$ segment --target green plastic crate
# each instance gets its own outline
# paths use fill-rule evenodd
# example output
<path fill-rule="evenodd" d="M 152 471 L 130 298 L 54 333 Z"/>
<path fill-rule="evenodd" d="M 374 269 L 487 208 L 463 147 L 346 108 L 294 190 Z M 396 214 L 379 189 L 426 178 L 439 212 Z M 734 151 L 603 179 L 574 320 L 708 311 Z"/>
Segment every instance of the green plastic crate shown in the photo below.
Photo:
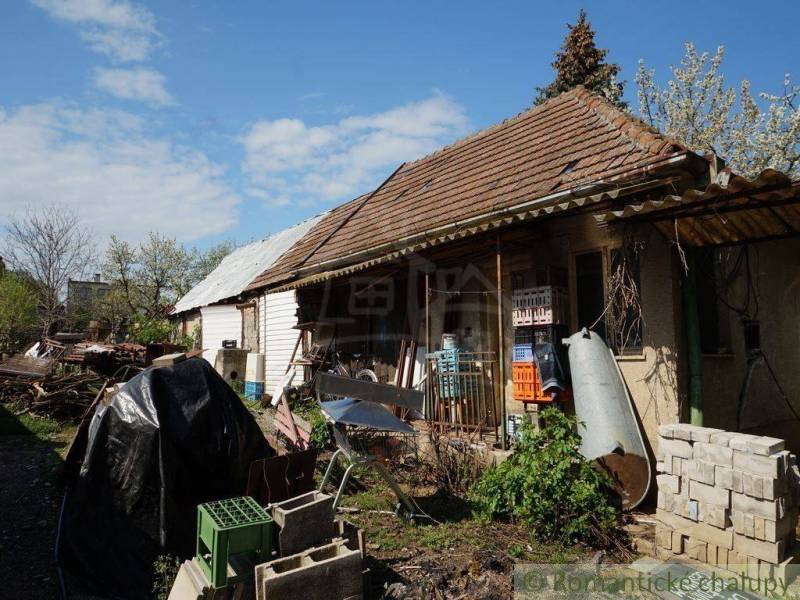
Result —
<path fill-rule="evenodd" d="M 214 588 L 221 588 L 252 576 L 252 570 L 242 574 L 234 575 L 229 574 L 228 565 L 234 555 L 246 555 L 260 563 L 270 559 L 272 548 L 273 519 L 252 497 L 246 496 L 206 503 L 198 506 L 197 525 L 197 550 L 196 555 L 203 571 Z"/>

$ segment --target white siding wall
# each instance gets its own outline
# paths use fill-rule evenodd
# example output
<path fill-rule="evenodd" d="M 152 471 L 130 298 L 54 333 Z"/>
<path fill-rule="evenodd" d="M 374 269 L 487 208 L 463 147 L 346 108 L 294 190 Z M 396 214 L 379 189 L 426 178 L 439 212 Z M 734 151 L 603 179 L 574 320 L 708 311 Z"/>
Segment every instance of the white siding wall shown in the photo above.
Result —
<path fill-rule="evenodd" d="M 232 339 L 237 340 L 237 347 L 241 347 L 241 312 L 233 305 L 215 305 L 201 308 L 202 320 L 202 336 L 204 352 L 202 356 L 214 366 L 217 350 L 221 348 L 223 340 Z"/>
<path fill-rule="evenodd" d="M 295 291 L 291 291 L 262 295 L 263 311 L 261 311 L 263 320 L 262 338 L 264 342 L 265 362 L 265 391 L 269 394 L 274 394 L 276 385 L 285 372 L 295 346 L 299 334 L 298 330 L 292 327 L 297 324 L 296 312 L 297 306 Z"/>

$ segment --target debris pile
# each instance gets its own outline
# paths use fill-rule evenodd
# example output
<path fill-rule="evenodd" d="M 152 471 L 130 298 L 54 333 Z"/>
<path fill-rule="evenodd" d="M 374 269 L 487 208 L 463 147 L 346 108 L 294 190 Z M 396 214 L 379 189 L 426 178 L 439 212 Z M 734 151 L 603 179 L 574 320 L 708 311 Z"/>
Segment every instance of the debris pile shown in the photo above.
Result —
<path fill-rule="evenodd" d="M 11 405 L 17 415 L 28 413 L 56 418 L 60 420 L 69 420 L 79 418 L 91 404 L 103 386 L 104 378 L 91 371 L 64 373 L 58 376 L 48 375 L 41 377 L 20 376 L 16 377 L 0 377 L 0 403 Z"/>
<path fill-rule="evenodd" d="M 797 562 L 798 548 L 794 541 L 798 518 L 798 502 L 793 491 L 797 473 L 796 456 L 785 450 L 785 441 L 775 438 L 735 433 L 683 424 L 670 424 L 659 427 L 658 500 L 656 539 L 657 552 L 666 557 L 684 553 L 690 558 L 754 578 L 785 577 L 788 566 Z"/>

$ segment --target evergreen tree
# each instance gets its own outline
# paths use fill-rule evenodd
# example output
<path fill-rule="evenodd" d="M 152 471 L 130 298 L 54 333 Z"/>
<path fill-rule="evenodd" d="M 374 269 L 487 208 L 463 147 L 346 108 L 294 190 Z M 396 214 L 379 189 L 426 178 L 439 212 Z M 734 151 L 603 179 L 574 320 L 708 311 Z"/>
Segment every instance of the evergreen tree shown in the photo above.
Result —
<path fill-rule="evenodd" d="M 626 103 L 622 100 L 623 82 L 618 82 L 616 78 L 620 71 L 619 65 L 604 62 L 609 50 L 597 48 L 594 38 L 595 33 L 587 19 L 586 13 L 582 8 L 576 25 L 567 24 L 569 31 L 552 65 L 556 73 L 555 80 L 545 88 L 537 88 L 537 96 L 533 102 L 538 105 L 578 85 L 583 85 L 589 90 L 605 98 L 621 108 L 626 108 Z"/>

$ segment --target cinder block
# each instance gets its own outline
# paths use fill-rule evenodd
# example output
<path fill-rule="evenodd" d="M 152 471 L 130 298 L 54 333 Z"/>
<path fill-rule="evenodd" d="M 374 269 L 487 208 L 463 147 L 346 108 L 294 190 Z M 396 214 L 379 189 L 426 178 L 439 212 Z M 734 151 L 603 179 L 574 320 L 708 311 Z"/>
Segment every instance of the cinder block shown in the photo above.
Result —
<path fill-rule="evenodd" d="M 733 511 L 731 517 L 733 528 L 736 533 L 742 535 L 749 537 L 755 537 L 755 516 L 745 512 L 737 511 Z"/>
<path fill-rule="evenodd" d="M 673 530 L 672 535 L 671 550 L 673 554 L 682 554 L 684 550 L 684 536 L 679 532 Z"/>
<path fill-rule="evenodd" d="M 666 526 L 671 528 L 682 535 L 695 537 L 709 543 L 729 549 L 733 549 L 733 539 L 734 531 L 732 527 L 723 530 L 708 524 L 694 522 L 684 517 L 663 511 L 657 509 L 656 514 L 657 520 Z"/>
<path fill-rule="evenodd" d="M 664 454 L 679 458 L 689 459 L 693 458 L 693 454 L 692 445 L 687 441 L 680 439 L 663 439 L 659 439 L 659 446 L 662 451 L 663 449 Z M 674 469 L 672 474 L 675 474 Z"/>
<path fill-rule="evenodd" d="M 694 537 L 689 537 L 686 546 L 686 554 L 691 558 L 702 562 L 706 562 L 707 556 L 707 542 Z"/>
<path fill-rule="evenodd" d="M 757 579 L 760 577 L 759 572 L 759 562 L 758 557 L 748 556 L 746 557 L 747 565 L 747 576 L 752 579 Z"/>
<path fill-rule="evenodd" d="M 728 569 L 729 550 L 721 547 L 715 546 L 717 550 L 717 561 L 716 565 L 724 569 Z"/>
<path fill-rule="evenodd" d="M 670 512 L 674 511 L 675 505 L 674 498 L 675 496 L 671 492 L 659 489 L 657 493 L 657 508 Z"/>
<path fill-rule="evenodd" d="M 763 477 L 747 472 L 743 472 L 742 478 L 744 494 L 759 499 L 763 499 L 762 486 Z"/>
<path fill-rule="evenodd" d="M 672 425 L 672 437 L 677 440 L 683 440 L 688 442 L 692 440 L 692 431 L 698 428 L 697 426 L 686 423 L 676 423 Z"/>
<path fill-rule="evenodd" d="M 709 485 L 714 485 L 714 480 L 715 464 L 698 459 L 689 460 L 689 479 Z"/>
<path fill-rule="evenodd" d="M 707 544 L 706 548 L 706 562 L 711 565 L 715 565 L 718 566 L 718 547 L 713 544 Z"/>
<path fill-rule="evenodd" d="M 658 435 L 664 438 L 670 439 L 674 439 L 674 424 L 669 423 L 667 424 L 663 424 L 659 425 L 658 430 Z"/>
<path fill-rule="evenodd" d="M 699 505 L 699 520 L 710 525 L 723 529 L 727 528 L 729 525 L 729 509 L 726 507 L 709 504 L 701 502 Z"/>
<path fill-rule="evenodd" d="M 749 451 L 755 454 L 765 456 L 769 456 L 785 449 L 785 441 L 777 438 L 771 437 L 760 436 L 747 441 L 747 447 Z"/>
<path fill-rule="evenodd" d="M 783 470 L 784 460 L 780 453 L 769 456 L 762 456 L 751 454 L 747 451 L 741 451 L 735 450 L 733 456 L 733 467 L 742 471 L 774 478 L 781 476 Z"/>
<path fill-rule="evenodd" d="M 697 442 L 693 447 L 694 458 L 704 460 L 704 461 L 731 468 L 733 459 L 733 452 L 730 448 L 710 443 Z"/>
<path fill-rule="evenodd" d="M 671 529 L 661 526 L 657 526 L 655 533 L 655 543 L 657 547 L 662 548 L 667 550 L 671 550 L 672 546 L 672 540 L 673 532 Z"/>
<path fill-rule="evenodd" d="M 697 481 L 689 481 L 689 494 L 690 498 L 696 500 L 707 503 L 727 507 L 730 503 L 730 491 L 726 489 L 707 485 Z"/>
<path fill-rule="evenodd" d="M 730 440 L 741 435 L 741 434 L 735 432 L 721 431 L 716 433 L 715 433 L 710 436 L 710 443 L 714 444 L 719 446 L 728 447 Z"/>
<path fill-rule="evenodd" d="M 728 442 L 728 446 L 733 450 L 748 453 L 750 452 L 748 445 L 748 442 L 754 440 L 759 436 L 741 433 L 737 433 L 731 437 Z"/>
<path fill-rule="evenodd" d="M 749 557 L 753 557 L 773 564 L 778 564 L 785 558 L 784 553 L 784 543 L 782 540 L 777 542 L 768 542 L 752 539 L 738 534 L 734 534 L 734 549 L 741 554 Z"/>
<path fill-rule="evenodd" d="M 656 462 L 656 472 L 659 473 L 668 473 L 667 468 L 664 461 L 660 460 Z M 671 463 L 670 465 L 670 471 L 671 469 Z"/>
<path fill-rule="evenodd" d="M 289 556 L 331 540 L 335 534 L 335 528 L 333 506 L 333 496 L 316 491 L 312 491 L 269 506 L 268 507 L 276 524 L 279 528 L 278 541 L 280 556 Z"/>
<path fill-rule="evenodd" d="M 774 566 L 773 577 L 778 580 L 788 583 L 800 576 L 800 545 L 793 545 L 786 553 L 786 558 L 781 562 Z"/>
<path fill-rule="evenodd" d="M 342 600 L 363 596 L 362 560 L 360 552 L 349 548 L 342 539 L 326 545 L 259 565 L 255 567 L 256 595 L 257 600 Z"/>
<path fill-rule="evenodd" d="M 792 507 L 783 518 L 776 520 L 763 519 L 764 526 L 763 537 L 756 536 L 756 538 L 764 541 L 773 542 L 783 539 L 787 536 L 794 533 L 797 527 L 798 513 L 797 507 Z"/>
<path fill-rule="evenodd" d="M 742 472 L 728 467 L 716 466 L 715 469 L 715 485 L 722 488 L 741 493 L 743 492 L 742 477 Z"/>
<path fill-rule="evenodd" d="M 666 474 L 661 474 L 656 476 L 658 490 L 674 494 L 680 493 L 681 482 L 680 481 L 680 477 L 676 475 Z"/>
<path fill-rule="evenodd" d="M 780 497 L 773 500 L 761 500 L 737 493 L 731 493 L 731 507 L 734 512 L 741 512 L 763 517 L 772 521 L 776 521 L 782 518 L 786 515 L 787 509 L 786 497 Z"/>
<path fill-rule="evenodd" d="M 728 550 L 727 565 L 727 569 L 735 573 L 746 573 L 747 567 L 747 557 L 740 554 L 736 551 L 731 549 L 732 550 Z"/>

